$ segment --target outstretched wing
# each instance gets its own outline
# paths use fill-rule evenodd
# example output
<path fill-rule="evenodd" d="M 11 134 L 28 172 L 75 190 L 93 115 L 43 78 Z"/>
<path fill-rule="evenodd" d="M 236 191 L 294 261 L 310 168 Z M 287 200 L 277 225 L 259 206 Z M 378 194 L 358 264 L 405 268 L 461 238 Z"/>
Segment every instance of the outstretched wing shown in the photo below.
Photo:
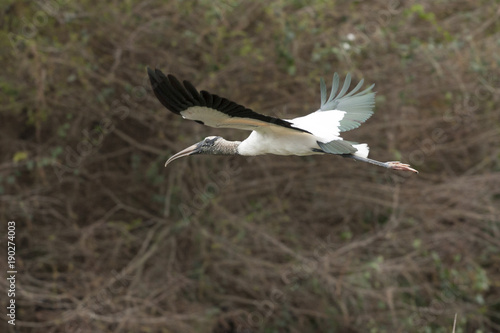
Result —
<path fill-rule="evenodd" d="M 347 93 L 351 82 L 351 75 L 347 74 L 345 81 L 339 92 L 340 84 L 339 74 L 335 73 L 333 78 L 332 89 L 328 100 L 325 82 L 322 78 L 320 82 L 321 94 L 321 108 L 317 111 L 305 116 L 289 120 L 294 126 L 308 131 L 318 138 L 318 142 L 323 151 L 330 153 L 341 154 L 349 154 L 357 151 L 359 146 L 355 147 L 352 143 L 345 141 L 340 137 L 340 133 L 357 128 L 373 114 L 374 99 L 375 93 L 371 91 L 374 85 L 358 93 L 365 80 L 360 81 L 353 90 Z"/>
<path fill-rule="evenodd" d="M 352 130 L 358 127 L 364 122 L 371 117 L 373 113 L 373 109 L 375 102 L 375 93 L 371 91 L 375 84 L 373 84 L 368 88 L 358 93 L 364 82 L 364 78 L 359 82 L 354 89 L 347 94 L 351 81 L 351 77 L 348 73 L 340 92 L 337 92 L 340 86 L 339 74 L 335 73 L 333 78 L 331 94 L 327 100 L 327 92 L 325 83 L 322 78 L 320 82 L 321 96 L 321 107 L 319 111 L 332 111 L 336 110 L 345 112 L 339 121 L 338 131 L 341 132 Z"/>
<path fill-rule="evenodd" d="M 289 120 L 294 126 L 305 130 L 316 136 L 321 142 L 325 143 L 337 140 L 342 140 L 339 133 L 357 128 L 373 114 L 374 99 L 375 93 L 371 91 L 373 85 L 361 92 L 358 92 L 363 84 L 362 79 L 351 92 L 347 93 L 351 82 L 351 75 L 347 74 L 346 79 L 339 93 L 339 75 L 335 73 L 333 79 L 332 89 L 329 98 L 327 99 L 326 85 L 323 79 L 321 79 L 321 108 L 317 111 L 305 116 Z"/>
<path fill-rule="evenodd" d="M 292 123 L 281 119 L 268 116 L 257 113 L 234 102 L 203 90 L 199 91 L 188 81 L 183 81 L 183 85 L 172 75 L 165 76 L 160 70 L 156 69 L 154 71 L 149 68 L 147 69 L 154 93 L 161 103 L 168 109 L 186 119 L 192 120 L 205 125 L 218 128 L 231 128 L 247 130 L 257 130 L 260 128 L 267 128 L 275 126 L 301 132 L 308 132 L 305 130 L 294 127 Z"/>

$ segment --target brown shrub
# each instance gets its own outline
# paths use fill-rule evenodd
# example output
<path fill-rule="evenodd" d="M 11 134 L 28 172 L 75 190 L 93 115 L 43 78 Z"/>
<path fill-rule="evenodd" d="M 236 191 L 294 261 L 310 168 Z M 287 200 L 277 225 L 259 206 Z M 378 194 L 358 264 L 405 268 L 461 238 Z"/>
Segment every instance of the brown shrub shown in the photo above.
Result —
<path fill-rule="evenodd" d="M 358 332 L 451 331 L 454 314 L 458 313 L 457 327 L 465 331 L 499 331 L 499 197 L 499 73 L 498 51 L 500 31 L 498 6 L 489 1 L 421 2 L 272 2 L 201 1 L 47 2 L 43 5 L 12 1 L 2 13 L 2 72 L 0 196 L 2 221 L 16 220 L 17 326 L 27 332 Z M 328 79 L 335 71 L 376 83 L 377 103 L 375 116 L 358 130 L 347 133 L 347 139 L 370 143 L 373 158 L 409 162 L 421 172 L 418 176 L 401 174 L 331 156 L 305 157 L 262 156 L 257 158 L 200 156 L 177 161 L 165 170 L 162 164 L 171 154 L 208 135 L 222 135 L 230 139 L 242 139 L 248 133 L 204 127 L 183 120 L 162 107 L 149 90 L 145 66 L 157 67 L 263 113 L 289 117 L 307 114 L 319 106 L 319 77 Z"/>

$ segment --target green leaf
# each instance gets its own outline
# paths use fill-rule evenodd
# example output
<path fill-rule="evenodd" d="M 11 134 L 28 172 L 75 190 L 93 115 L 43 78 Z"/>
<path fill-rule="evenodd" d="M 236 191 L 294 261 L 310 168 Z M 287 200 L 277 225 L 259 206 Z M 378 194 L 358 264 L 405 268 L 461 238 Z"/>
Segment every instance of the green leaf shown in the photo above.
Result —
<path fill-rule="evenodd" d="M 13 162 L 16 163 L 17 163 L 24 160 L 28 158 L 28 151 L 19 151 L 15 153 L 13 157 Z"/>

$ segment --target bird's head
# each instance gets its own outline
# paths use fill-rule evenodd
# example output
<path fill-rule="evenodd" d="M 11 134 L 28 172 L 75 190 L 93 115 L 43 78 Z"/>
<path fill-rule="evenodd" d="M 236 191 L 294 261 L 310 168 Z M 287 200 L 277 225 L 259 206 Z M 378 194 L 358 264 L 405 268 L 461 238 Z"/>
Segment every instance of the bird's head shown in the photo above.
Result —
<path fill-rule="evenodd" d="M 232 155 L 237 154 L 237 145 L 241 142 L 234 142 L 228 141 L 223 138 L 219 136 L 209 136 L 203 140 L 177 153 L 169 158 L 165 164 L 165 167 L 171 162 L 176 159 L 186 156 L 200 154 L 213 154 Z"/>

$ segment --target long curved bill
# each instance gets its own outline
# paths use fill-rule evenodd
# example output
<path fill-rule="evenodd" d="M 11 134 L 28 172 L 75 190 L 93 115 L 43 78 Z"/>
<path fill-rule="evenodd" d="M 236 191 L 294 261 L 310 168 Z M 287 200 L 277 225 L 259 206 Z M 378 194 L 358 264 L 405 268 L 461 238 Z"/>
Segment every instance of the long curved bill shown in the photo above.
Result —
<path fill-rule="evenodd" d="M 198 147 L 198 143 L 196 144 L 194 144 L 170 157 L 166 162 L 165 165 L 166 168 L 168 164 L 177 159 L 183 157 L 188 156 L 196 152 L 196 150 Z"/>

